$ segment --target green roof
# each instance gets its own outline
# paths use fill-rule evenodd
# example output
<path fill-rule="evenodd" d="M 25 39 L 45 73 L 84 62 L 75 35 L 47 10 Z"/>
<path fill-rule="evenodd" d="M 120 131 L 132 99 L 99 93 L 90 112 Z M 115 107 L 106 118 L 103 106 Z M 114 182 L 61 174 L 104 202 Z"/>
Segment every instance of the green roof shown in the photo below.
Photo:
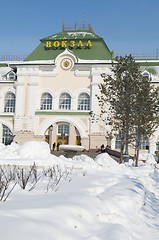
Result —
<path fill-rule="evenodd" d="M 86 60 L 111 60 L 112 58 L 112 54 L 103 39 L 95 34 L 87 30 L 77 30 L 73 31 L 64 31 L 47 37 L 40 40 L 41 42 L 39 46 L 23 61 L 49 60 L 55 60 L 57 56 L 61 53 L 67 48 L 71 50 L 74 55 L 78 58 Z M 70 47 L 70 41 L 74 41 L 75 45 L 74 47 Z M 62 41 L 65 41 L 66 45 L 66 47 L 62 47 Z M 58 43 L 58 47 L 54 47 L 54 42 L 60 42 Z M 46 47 L 46 42 L 50 42 L 48 43 L 52 46 L 50 47 Z M 79 41 L 83 42 L 82 43 L 82 48 L 80 45 L 78 48 Z M 88 45 L 88 43 L 89 39 L 90 41 Z"/>
<path fill-rule="evenodd" d="M 4 63 L 5 64 L 0 64 L 0 67 L 8 67 L 8 65 Z"/>
<path fill-rule="evenodd" d="M 72 40 L 77 39 L 79 40 L 88 39 L 86 40 L 91 39 L 103 39 L 97 35 L 93 33 L 88 30 L 75 30 L 73 31 L 63 31 L 59 33 L 49 36 L 45 38 L 41 39 L 41 41 L 52 40 Z"/>

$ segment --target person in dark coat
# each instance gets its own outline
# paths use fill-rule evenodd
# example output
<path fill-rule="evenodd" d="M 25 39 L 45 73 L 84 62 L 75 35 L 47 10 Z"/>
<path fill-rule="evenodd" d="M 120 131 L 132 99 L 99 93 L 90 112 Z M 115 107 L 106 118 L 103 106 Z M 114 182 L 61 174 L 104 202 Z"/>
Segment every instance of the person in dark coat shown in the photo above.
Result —
<path fill-rule="evenodd" d="M 57 151 L 59 151 L 59 145 L 60 145 L 58 141 L 57 146 Z"/>
<path fill-rule="evenodd" d="M 53 146 L 53 152 L 55 150 L 56 144 L 54 141 Z"/>
<path fill-rule="evenodd" d="M 102 144 L 101 147 L 101 153 L 105 152 L 104 151 L 104 144 Z"/>

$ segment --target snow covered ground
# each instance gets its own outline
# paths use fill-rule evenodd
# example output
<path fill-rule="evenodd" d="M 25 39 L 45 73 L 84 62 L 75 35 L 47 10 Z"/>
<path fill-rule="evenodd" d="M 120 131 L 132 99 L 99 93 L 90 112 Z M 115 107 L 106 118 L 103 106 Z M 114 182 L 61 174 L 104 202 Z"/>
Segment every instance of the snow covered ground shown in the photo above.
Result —
<path fill-rule="evenodd" d="M 0 159 L 1 173 L 7 169 L 12 169 L 15 165 L 21 169 L 27 169 L 34 164 L 37 166 L 37 173 L 40 178 L 32 191 L 29 191 L 31 184 L 30 182 L 26 187 L 24 191 L 18 182 L 6 201 L 0 201 L 0 235 L 3 240 L 79 240 L 85 239 L 94 240 L 155 240 L 159 239 L 159 166 L 152 155 L 142 155 L 141 158 L 147 162 L 145 163 L 140 162 L 140 166 L 135 168 L 132 161 L 120 165 L 113 160 L 107 153 L 99 154 L 94 160 L 82 154 L 71 159 L 67 159 L 63 156 L 58 157 L 50 155 L 48 143 L 28 142 L 21 146 L 14 143 L 9 146 L 0 145 Z M 61 173 L 61 180 L 52 182 L 55 186 L 51 185 L 51 180 L 45 174 L 48 168 L 57 170 L 57 175 Z"/>

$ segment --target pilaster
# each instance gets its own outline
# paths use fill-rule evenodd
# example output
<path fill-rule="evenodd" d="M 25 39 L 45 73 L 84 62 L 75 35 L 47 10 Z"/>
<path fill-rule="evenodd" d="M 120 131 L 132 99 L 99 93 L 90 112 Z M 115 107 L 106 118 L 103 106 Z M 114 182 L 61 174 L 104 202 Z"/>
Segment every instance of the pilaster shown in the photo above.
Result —
<path fill-rule="evenodd" d="M 76 143 L 76 138 L 75 127 L 71 124 L 70 123 L 69 134 L 69 144 L 71 145 L 75 145 Z"/>
<path fill-rule="evenodd" d="M 100 114 L 99 113 L 99 105 L 98 100 L 96 96 L 96 95 L 99 96 L 100 92 L 99 90 L 100 76 L 101 73 L 96 70 L 97 69 L 92 69 L 91 75 L 92 73 L 91 89 L 91 111 L 96 115 Z M 90 126 L 90 133 L 94 133 L 98 132 L 98 123 L 94 122 L 93 124 L 91 121 Z"/>
<path fill-rule="evenodd" d="M 36 97 L 37 81 L 37 76 L 30 76 L 30 80 L 28 84 L 28 106 L 27 110 L 28 124 L 28 131 L 34 131 L 34 119 L 36 107 Z"/>

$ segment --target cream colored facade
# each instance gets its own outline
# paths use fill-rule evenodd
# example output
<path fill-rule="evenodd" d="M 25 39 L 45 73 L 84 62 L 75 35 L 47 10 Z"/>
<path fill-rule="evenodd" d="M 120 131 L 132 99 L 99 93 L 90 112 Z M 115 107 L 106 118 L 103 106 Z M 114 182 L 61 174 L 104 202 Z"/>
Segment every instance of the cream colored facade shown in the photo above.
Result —
<path fill-rule="evenodd" d="M 29 140 L 48 140 L 45 138 L 51 135 L 49 129 L 52 124 L 53 128 L 51 142 L 59 142 L 57 137 L 61 135 L 58 131 L 58 125 L 63 124 L 69 126 L 69 133 L 65 134 L 63 138 L 67 136 L 67 144 L 82 144 L 86 150 L 99 148 L 103 142 L 106 146 L 107 141 L 106 140 L 104 126 L 98 123 L 92 123 L 90 120 L 90 111 L 99 114 L 98 101 L 95 95 L 99 93 L 98 85 L 101 81 L 101 73 L 110 73 L 111 61 L 80 61 L 80 63 L 72 53 L 66 49 L 63 53 L 58 56 L 55 61 L 38 61 L 30 62 L 12 63 L 10 66 L 17 69 L 17 80 L 9 83 L 9 86 L 1 86 L 1 97 L 3 102 L 5 98 L 5 93 L 12 91 L 16 96 L 15 113 L 4 113 L 4 102 L 1 105 L 1 123 L 7 126 L 15 136 L 14 141 L 21 144 Z M 62 109 L 59 108 L 59 100 L 62 93 L 68 93 L 71 98 L 71 106 L 70 110 Z M 49 93 L 52 97 L 52 107 L 48 110 L 41 110 L 41 98 L 44 93 Z M 90 103 L 89 104 L 89 109 L 85 110 L 78 110 L 79 100 L 79 96 L 83 93 L 88 94 Z M 67 70 L 63 69 L 61 64 L 64 58 L 70 59 L 72 63 L 71 68 Z M 2 119 L 3 113 L 5 118 Z M 65 143 L 63 139 L 61 143 Z M 78 142 L 76 138 L 80 139 Z"/>
<path fill-rule="evenodd" d="M 34 61 L 14 62 L 8 63 L 9 67 L 6 67 L 6 72 L 0 67 L 1 76 L 0 81 L 0 141 L 8 145 L 6 140 L 9 136 L 14 137 L 12 141 L 22 144 L 27 141 L 31 140 L 46 141 L 51 142 L 51 148 L 53 143 L 68 144 L 74 145 L 79 144 L 83 146 L 87 150 L 100 148 L 101 144 L 110 145 L 113 149 L 117 148 L 116 139 L 110 140 L 107 136 L 107 132 L 111 129 L 107 129 L 103 122 L 92 122 L 90 118 L 90 110 L 99 115 L 100 111 L 96 95 L 99 95 L 99 89 L 98 85 L 102 82 L 101 73 L 111 74 L 111 68 L 112 64 L 111 60 L 84 60 L 77 58 L 70 50 L 66 49 L 54 59 L 56 60 L 42 60 Z M 155 153 L 159 139 L 159 127 L 150 139 L 148 149 L 143 148 L 143 152 L 148 152 Z M 6 108 L 7 101 L 6 97 L 8 93 L 15 95 L 15 109 L 10 108 Z M 155 67 L 155 74 L 151 74 L 153 84 L 158 87 L 159 81 L 159 65 Z M 49 109 L 44 109 L 42 97 L 46 92 L 52 98 L 50 106 L 47 102 L 46 107 L 49 105 Z M 80 109 L 80 103 L 79 98 L 82 93 L 89 97 L 84 105 L 87 109 Z M 66 100 L 60 103 L 61 95 L 65 93 L 71 97 L 69 105 Z M 13 71 L 12 69 L 16 70 L 16 79 L 11 79 L 6 75 Z M 142 67 L 144 72 L 148 73 L 147 67 Z M 12 100 L 8 100 L 9 105 L 13 104 Z M 155 60 L 158 65 L 159 60 Z M 49 129 L 52 125 L 53 130 Z M 129 151 L 133 153 L 134 149 Z"/>

